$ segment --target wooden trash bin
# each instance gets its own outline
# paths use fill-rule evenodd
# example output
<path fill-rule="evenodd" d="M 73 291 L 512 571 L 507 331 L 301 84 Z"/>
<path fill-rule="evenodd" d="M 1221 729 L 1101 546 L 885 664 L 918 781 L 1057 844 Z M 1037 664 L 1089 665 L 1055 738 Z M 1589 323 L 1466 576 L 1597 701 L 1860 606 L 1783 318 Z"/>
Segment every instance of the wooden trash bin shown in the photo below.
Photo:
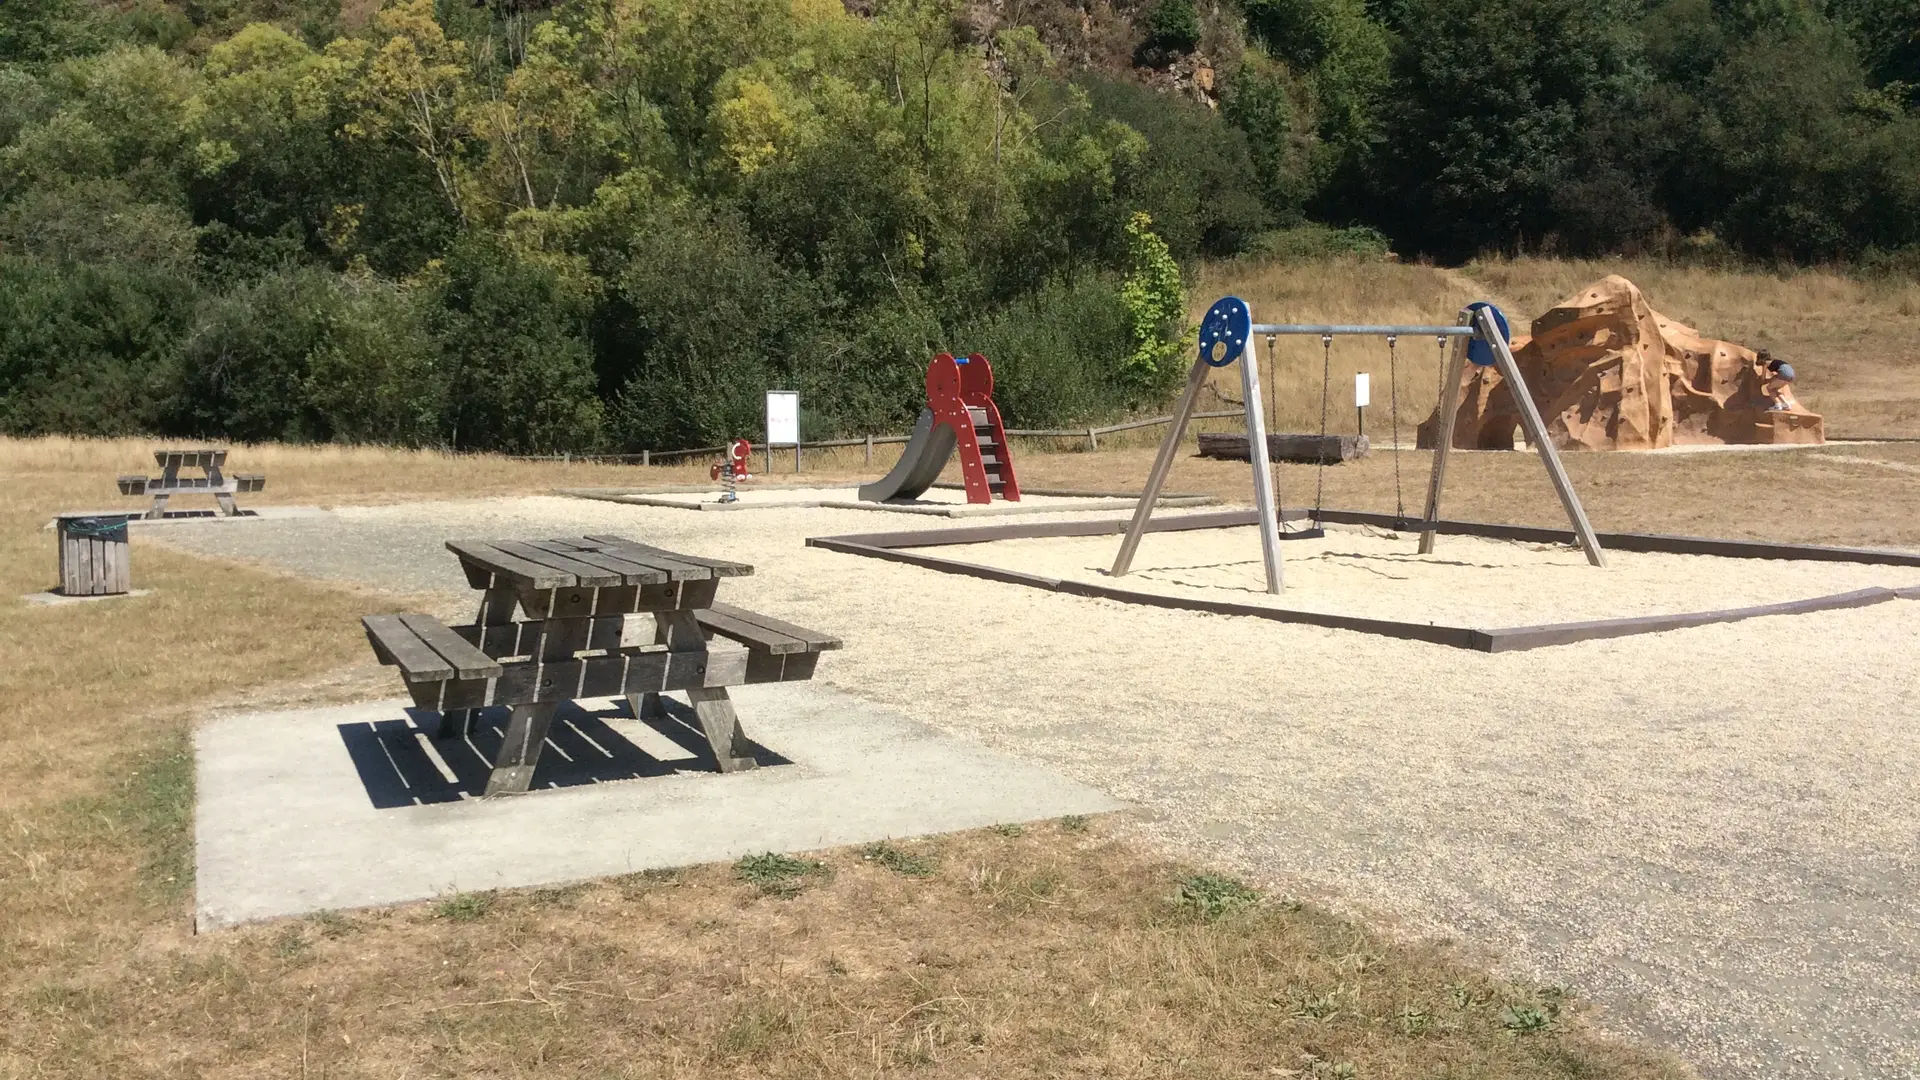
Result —
<path fill-rule="evenodd" d="M 60 592 L 68 596 L 98 596 L 124 594 L 131 589 L 128 532 L 128 519 L 134 514 L 59 514 L 57 521 L 59 547 Z"/>

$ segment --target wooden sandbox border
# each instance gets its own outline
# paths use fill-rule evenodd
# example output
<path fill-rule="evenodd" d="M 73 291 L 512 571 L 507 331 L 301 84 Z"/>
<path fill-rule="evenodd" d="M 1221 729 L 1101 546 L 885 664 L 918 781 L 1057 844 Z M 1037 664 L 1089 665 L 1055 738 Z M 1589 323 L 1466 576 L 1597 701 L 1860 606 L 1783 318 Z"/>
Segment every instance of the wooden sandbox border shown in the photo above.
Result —
<path fill-rule="evenodd" d="M 1920 599 L 1920 586 L 1901 588 L 1876 587 L 1794 601 L 1730 609 L 1498 628 L 1474 628 L 1370 618 L 1156 594 L 1102 583 L 1069 580 L 982 565 L 908 550 L 1016 539 L 1121 535 L 1128 523 L 1115 520 L 1005 524 L 808 538 L 808 546 L 1056 592 L 1161 608 L 1253 617 L 1284 623 L 1320 626 L 1490 653 L 1517 651 L 1763 617 L 1862 607 L 1899 599 Z M 1602 546 L 1614 550 L 1762 559 L 1858 563 L 1920 567 L 1920 554 L 1896 551 L 1640 533 L 1598 533 Z M 1441 519 L 1430 526 L 1440 533 L 1530 542 L 1574 544 L 1572 530 Z M 1246 509 L 1150 519 L 1148 532 L 1168 532 L 1256 525 L 1257 511 Z M 1414 531 L 1423 523 L 1386 514 L 1325 509 L 1285 511 L 1283 518 Z"/>

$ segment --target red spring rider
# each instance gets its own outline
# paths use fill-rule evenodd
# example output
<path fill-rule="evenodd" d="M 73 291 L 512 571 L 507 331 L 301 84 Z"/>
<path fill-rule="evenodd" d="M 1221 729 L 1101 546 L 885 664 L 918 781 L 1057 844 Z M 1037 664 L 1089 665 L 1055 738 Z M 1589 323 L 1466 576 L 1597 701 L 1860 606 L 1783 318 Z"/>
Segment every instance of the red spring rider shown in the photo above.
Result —
<path fill-rule="evenodd" d="M 725 491 L 719 502 L 737 502 L 736 483 L 751 478 L 748 468 L 751 452 L 751 443 L 745 439 L 736 439 L 729 444 L 727 461 L 712 464 L 710 474 L 713 479 L 725 481 Z"/>

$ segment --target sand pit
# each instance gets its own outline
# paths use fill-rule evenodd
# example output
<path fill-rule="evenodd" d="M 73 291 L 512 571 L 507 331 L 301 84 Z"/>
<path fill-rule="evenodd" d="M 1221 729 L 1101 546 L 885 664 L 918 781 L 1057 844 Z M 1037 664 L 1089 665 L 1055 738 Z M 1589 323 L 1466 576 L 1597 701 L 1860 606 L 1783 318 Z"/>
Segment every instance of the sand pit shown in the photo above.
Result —
<path fill-rule="evenodd" d="M 904 550 L 1028 574 L 1121 587 L 1155 595 L 1243 603 L 1278 609 L 1463 627 L 1502 627 L 1668 615 L 1798 601 L 1872 588 L 1920 587 L 1920 568 L 1613 551 L 1605 568 L 1591 567 L 1577 547 L 1444 535 L 1433 556 L 1416 555 L 1414 535 L 1329 524 L 1325 537 L 1284 542 L 1286 590 L 1277 596 L 1266 593 L 1257 530 L 1253 526 L 1150 533 L 1143 541 L 1130 574 L 1116 579 L 1107 575 L 1119 543 L 1114 536 L 1033 538 Z"/>

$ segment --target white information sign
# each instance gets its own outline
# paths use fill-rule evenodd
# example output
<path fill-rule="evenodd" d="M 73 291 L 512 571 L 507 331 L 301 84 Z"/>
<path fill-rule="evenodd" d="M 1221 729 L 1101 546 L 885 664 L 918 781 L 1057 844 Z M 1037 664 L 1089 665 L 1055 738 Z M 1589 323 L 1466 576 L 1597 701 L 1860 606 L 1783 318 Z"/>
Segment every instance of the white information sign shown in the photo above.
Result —
<path fill-rule="evenodd" d="M 766 411 L 767 445 L 796 445 L 800 442 L 798 418 L 798 393 L 793 391 L 768 391 L 766 397 Z"/>
<path fill-rule="evenodd" d="M 1355 380 L 1354 402 L 1357 408 L 1367 407 L 1370 403 L 1370 375 L 1366 373 L 1356 373 Z"/>

